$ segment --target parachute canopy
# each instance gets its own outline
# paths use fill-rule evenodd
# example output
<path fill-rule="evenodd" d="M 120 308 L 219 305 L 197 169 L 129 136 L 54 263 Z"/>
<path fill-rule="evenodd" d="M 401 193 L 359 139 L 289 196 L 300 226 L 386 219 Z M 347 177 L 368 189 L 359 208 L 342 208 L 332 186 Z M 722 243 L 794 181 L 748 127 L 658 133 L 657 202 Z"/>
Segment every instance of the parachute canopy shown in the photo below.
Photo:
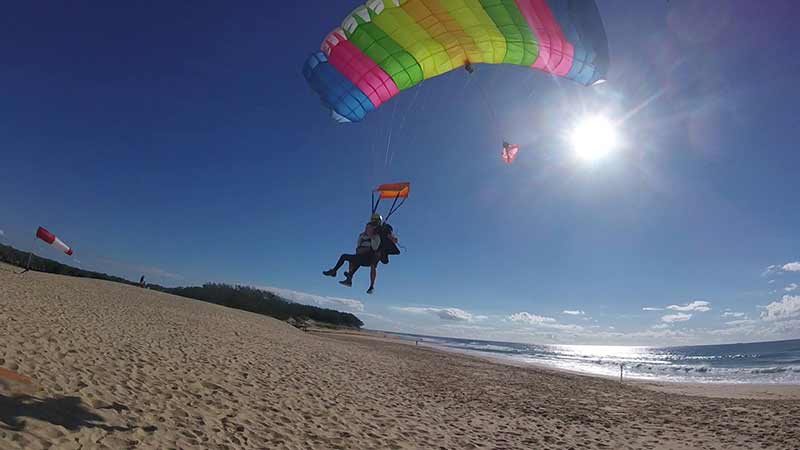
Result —
<path fill-rule="evenodd" d="M 38 238 L 61 251 L 63 251 L 66 255 L 70 256 L 73 254 L 73 250 L 58 238 L 50 232 L 43 227 L 39 227 L 36 234 L 37 238 Z"/>
<path fill-rule="evenodd" d="M 337 122 L 357 122 L 400 92 L 431 78 L 464 66 L 471 69 L 474 64 L 508 64 L 528 67 L 589 85 L 604 81 L 608 67 L 608 45 L 603 24 L 594 0 L 369 0 L 345 17 L 341 25 L 329 33 L 321 45 L 321 50 L 310 55 L 303 68 L 304 77 Z"/>
<path fill-rule="evenodd" d="M 511 144 L 504 142 L 502 151 L 501 156 L 503 160 L 506 164 L 510 164 L 514 162 L 519 151 L 519 145 Z"/>

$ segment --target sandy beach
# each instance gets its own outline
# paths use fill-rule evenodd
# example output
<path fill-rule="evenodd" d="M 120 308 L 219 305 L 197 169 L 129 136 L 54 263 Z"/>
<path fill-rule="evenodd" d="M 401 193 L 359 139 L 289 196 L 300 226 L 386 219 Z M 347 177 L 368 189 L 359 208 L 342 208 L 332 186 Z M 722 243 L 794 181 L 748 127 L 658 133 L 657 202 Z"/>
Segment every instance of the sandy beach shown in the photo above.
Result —
<path fill-rule="evenodd" d="M 578 449 L 661 449 L 800 448 L 800 402 L 795 388 L 744 393 L 721 386 L 704 392 L 702 387 L 642 386 L 533 368 L 513 367 L 363 334 L 303 332 L 271 318 L 120 284 L 37 273 L 14 275 L 12 266 L 0 265 L 0 367 L 30 379 L 0 380 L 0 449 L 170 449 L 296 448 L 301 449 L 457 449 L 461 448 Z"/>

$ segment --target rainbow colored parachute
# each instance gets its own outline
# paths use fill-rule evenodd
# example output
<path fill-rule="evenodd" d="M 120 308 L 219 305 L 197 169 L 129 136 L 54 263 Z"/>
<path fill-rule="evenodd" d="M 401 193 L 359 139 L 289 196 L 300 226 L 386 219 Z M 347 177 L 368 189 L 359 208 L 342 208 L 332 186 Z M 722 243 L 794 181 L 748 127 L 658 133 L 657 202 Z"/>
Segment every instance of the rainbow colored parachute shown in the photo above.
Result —
<path fill-rule="evenodd" d="M 346 17 L 340 27 L 335 29 L 325 38 L 320 51 L 310 55 L 303 68 L 303 73 L 311 88 L 319 94 L 324 105 L 331 110 L 332 117 L 339 122 L 355 122 L 399 93 L 431 78 L 464 66 L 469 70 L 477 63 L 527 66 L 587 85 L 603 81 L 608 67 L 608 44 L 600 15 L 594 0 L 369 0 Z"/>

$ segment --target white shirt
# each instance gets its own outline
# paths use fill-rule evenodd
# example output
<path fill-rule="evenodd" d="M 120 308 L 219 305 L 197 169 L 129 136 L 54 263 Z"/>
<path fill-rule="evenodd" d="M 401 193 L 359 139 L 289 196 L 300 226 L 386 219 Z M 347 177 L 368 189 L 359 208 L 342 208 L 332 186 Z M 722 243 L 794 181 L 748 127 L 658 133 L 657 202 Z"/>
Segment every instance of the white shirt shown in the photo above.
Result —
<path fill-rule="evenodd" d="M 362 249 L 371 248 L 372 251 L 377 251 L 380 246 L 381 240 L 380 235 L 376 234 L 370 237 L 365 233 L 361 233 L 357 241 L 356 249 L 357 253 Z"/>

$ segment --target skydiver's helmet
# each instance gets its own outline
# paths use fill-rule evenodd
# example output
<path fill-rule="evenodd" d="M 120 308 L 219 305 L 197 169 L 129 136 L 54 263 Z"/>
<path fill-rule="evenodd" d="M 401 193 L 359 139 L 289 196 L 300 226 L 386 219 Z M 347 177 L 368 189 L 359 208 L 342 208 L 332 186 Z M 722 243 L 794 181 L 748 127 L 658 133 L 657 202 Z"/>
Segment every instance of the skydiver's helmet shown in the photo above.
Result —
<path fill-rule="evenodd" d="M 377 213 L 374 213 L 371 217 L 370 222 L 371 224 L 379 226 L 383 223 L 383 219 L 381 215 Z"/>

